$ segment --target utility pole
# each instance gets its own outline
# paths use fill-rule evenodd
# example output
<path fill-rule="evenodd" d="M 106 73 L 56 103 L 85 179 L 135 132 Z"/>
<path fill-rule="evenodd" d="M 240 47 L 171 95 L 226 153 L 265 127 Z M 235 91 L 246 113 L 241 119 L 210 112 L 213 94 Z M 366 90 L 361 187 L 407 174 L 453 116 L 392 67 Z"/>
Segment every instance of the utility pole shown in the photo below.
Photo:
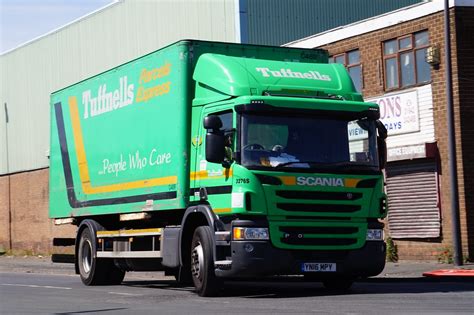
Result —
<path fill-rule="evenodd" d="M 453 260 L 455 266 L 461 266 L 463 258 L 460 233 L 459 205 L 458 192 L 457 162 L 456 153 L 454 111 L 452 88 L 452 76 L 451 53 L 450 29 L 449 0 L 444 0 L 444 26 L 445 48 L 446 88 L 447 110 L 448 134 L 448 155 L 451 195 L 451 214 L 452 228 L 453 250 Z"/>

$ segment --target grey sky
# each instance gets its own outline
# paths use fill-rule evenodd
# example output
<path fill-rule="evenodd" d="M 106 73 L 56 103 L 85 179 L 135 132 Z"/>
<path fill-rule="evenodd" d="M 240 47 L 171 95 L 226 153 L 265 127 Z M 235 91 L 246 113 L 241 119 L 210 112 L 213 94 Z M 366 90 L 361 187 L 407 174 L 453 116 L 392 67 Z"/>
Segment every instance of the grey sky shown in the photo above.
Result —
<path fill-rule="evenodd" d="M 108 4 L 116 0 L 0 0 L 0 53 L 10 50 L 30 40 L 47 33 L 55 29 Z"/>

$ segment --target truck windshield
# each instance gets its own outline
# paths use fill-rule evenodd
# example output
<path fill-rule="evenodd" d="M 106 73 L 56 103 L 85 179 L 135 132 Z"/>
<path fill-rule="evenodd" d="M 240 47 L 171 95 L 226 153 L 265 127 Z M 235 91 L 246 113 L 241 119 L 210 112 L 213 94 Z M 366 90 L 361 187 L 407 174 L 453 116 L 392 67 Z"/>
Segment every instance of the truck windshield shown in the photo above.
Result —
<path fill-rule="evenodd" d="M 327 117 L 297 116 L 290 117 L 278 115 L 272 116 L 260 114 L 250 114 L 244 113 L 242 117 L 241 160 L 242 165 L 251 168 L 268 168 L 289 170 L 290 168 L 301 169 L 341 170 L 345 171 L 356 170 L 378 170 L 378 163 L 376 141 L 376 126 L 374 120 L 365 119 L 344 119 Z"/>

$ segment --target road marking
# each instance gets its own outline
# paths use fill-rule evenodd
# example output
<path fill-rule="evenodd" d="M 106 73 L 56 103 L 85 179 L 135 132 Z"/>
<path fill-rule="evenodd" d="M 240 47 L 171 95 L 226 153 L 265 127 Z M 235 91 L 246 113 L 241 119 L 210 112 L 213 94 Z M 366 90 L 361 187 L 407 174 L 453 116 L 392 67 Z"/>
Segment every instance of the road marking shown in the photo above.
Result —
<path fill-rule="evenodd" d="M 55 289 L 69 290 L 73 288 L 65 287 L 47 286 L 34 285 L 18 284 L 12 284 L 6 283 L 4 284 L 0 284 L 0 285 L 5 286 L 12 286 L 23 287 L 38 288 Z"/>
<path fill-rule="evenodd" d="M 120 295 L 131 296 L 141 296 L 141 294 L 124 293 L 120 292 L 107 292 L 110 294 Z"/>

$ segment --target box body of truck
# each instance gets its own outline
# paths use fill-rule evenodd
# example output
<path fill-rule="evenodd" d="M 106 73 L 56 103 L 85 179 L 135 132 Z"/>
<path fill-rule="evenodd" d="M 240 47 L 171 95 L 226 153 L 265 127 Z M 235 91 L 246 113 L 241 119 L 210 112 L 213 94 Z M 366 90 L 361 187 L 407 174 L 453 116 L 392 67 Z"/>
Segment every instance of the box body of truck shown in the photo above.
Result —
<path fill-rule="evenodd" d="M 214 294 L 221 278 L 288 274 L 303 274 L 340 286 L 349 285 L 355 278 L 376 275 L 384 268 L 385 247 L 380 219 L 386 215 L 385 198 L 380 162 L 383 146 L 377 105 L 363 102 L 342 65 L 327 64 L 326 51 L 195 41 L 179 42 L 134 60 L 54 93 L 51 97 L 50 215 L 57 223 L 68 222 L 78 225 L 76 244 L 76 269 L 86 284 L 120 282 L 126 270 L 165 270 L 184 282 L 192 280 L 201 295 Z"/>

